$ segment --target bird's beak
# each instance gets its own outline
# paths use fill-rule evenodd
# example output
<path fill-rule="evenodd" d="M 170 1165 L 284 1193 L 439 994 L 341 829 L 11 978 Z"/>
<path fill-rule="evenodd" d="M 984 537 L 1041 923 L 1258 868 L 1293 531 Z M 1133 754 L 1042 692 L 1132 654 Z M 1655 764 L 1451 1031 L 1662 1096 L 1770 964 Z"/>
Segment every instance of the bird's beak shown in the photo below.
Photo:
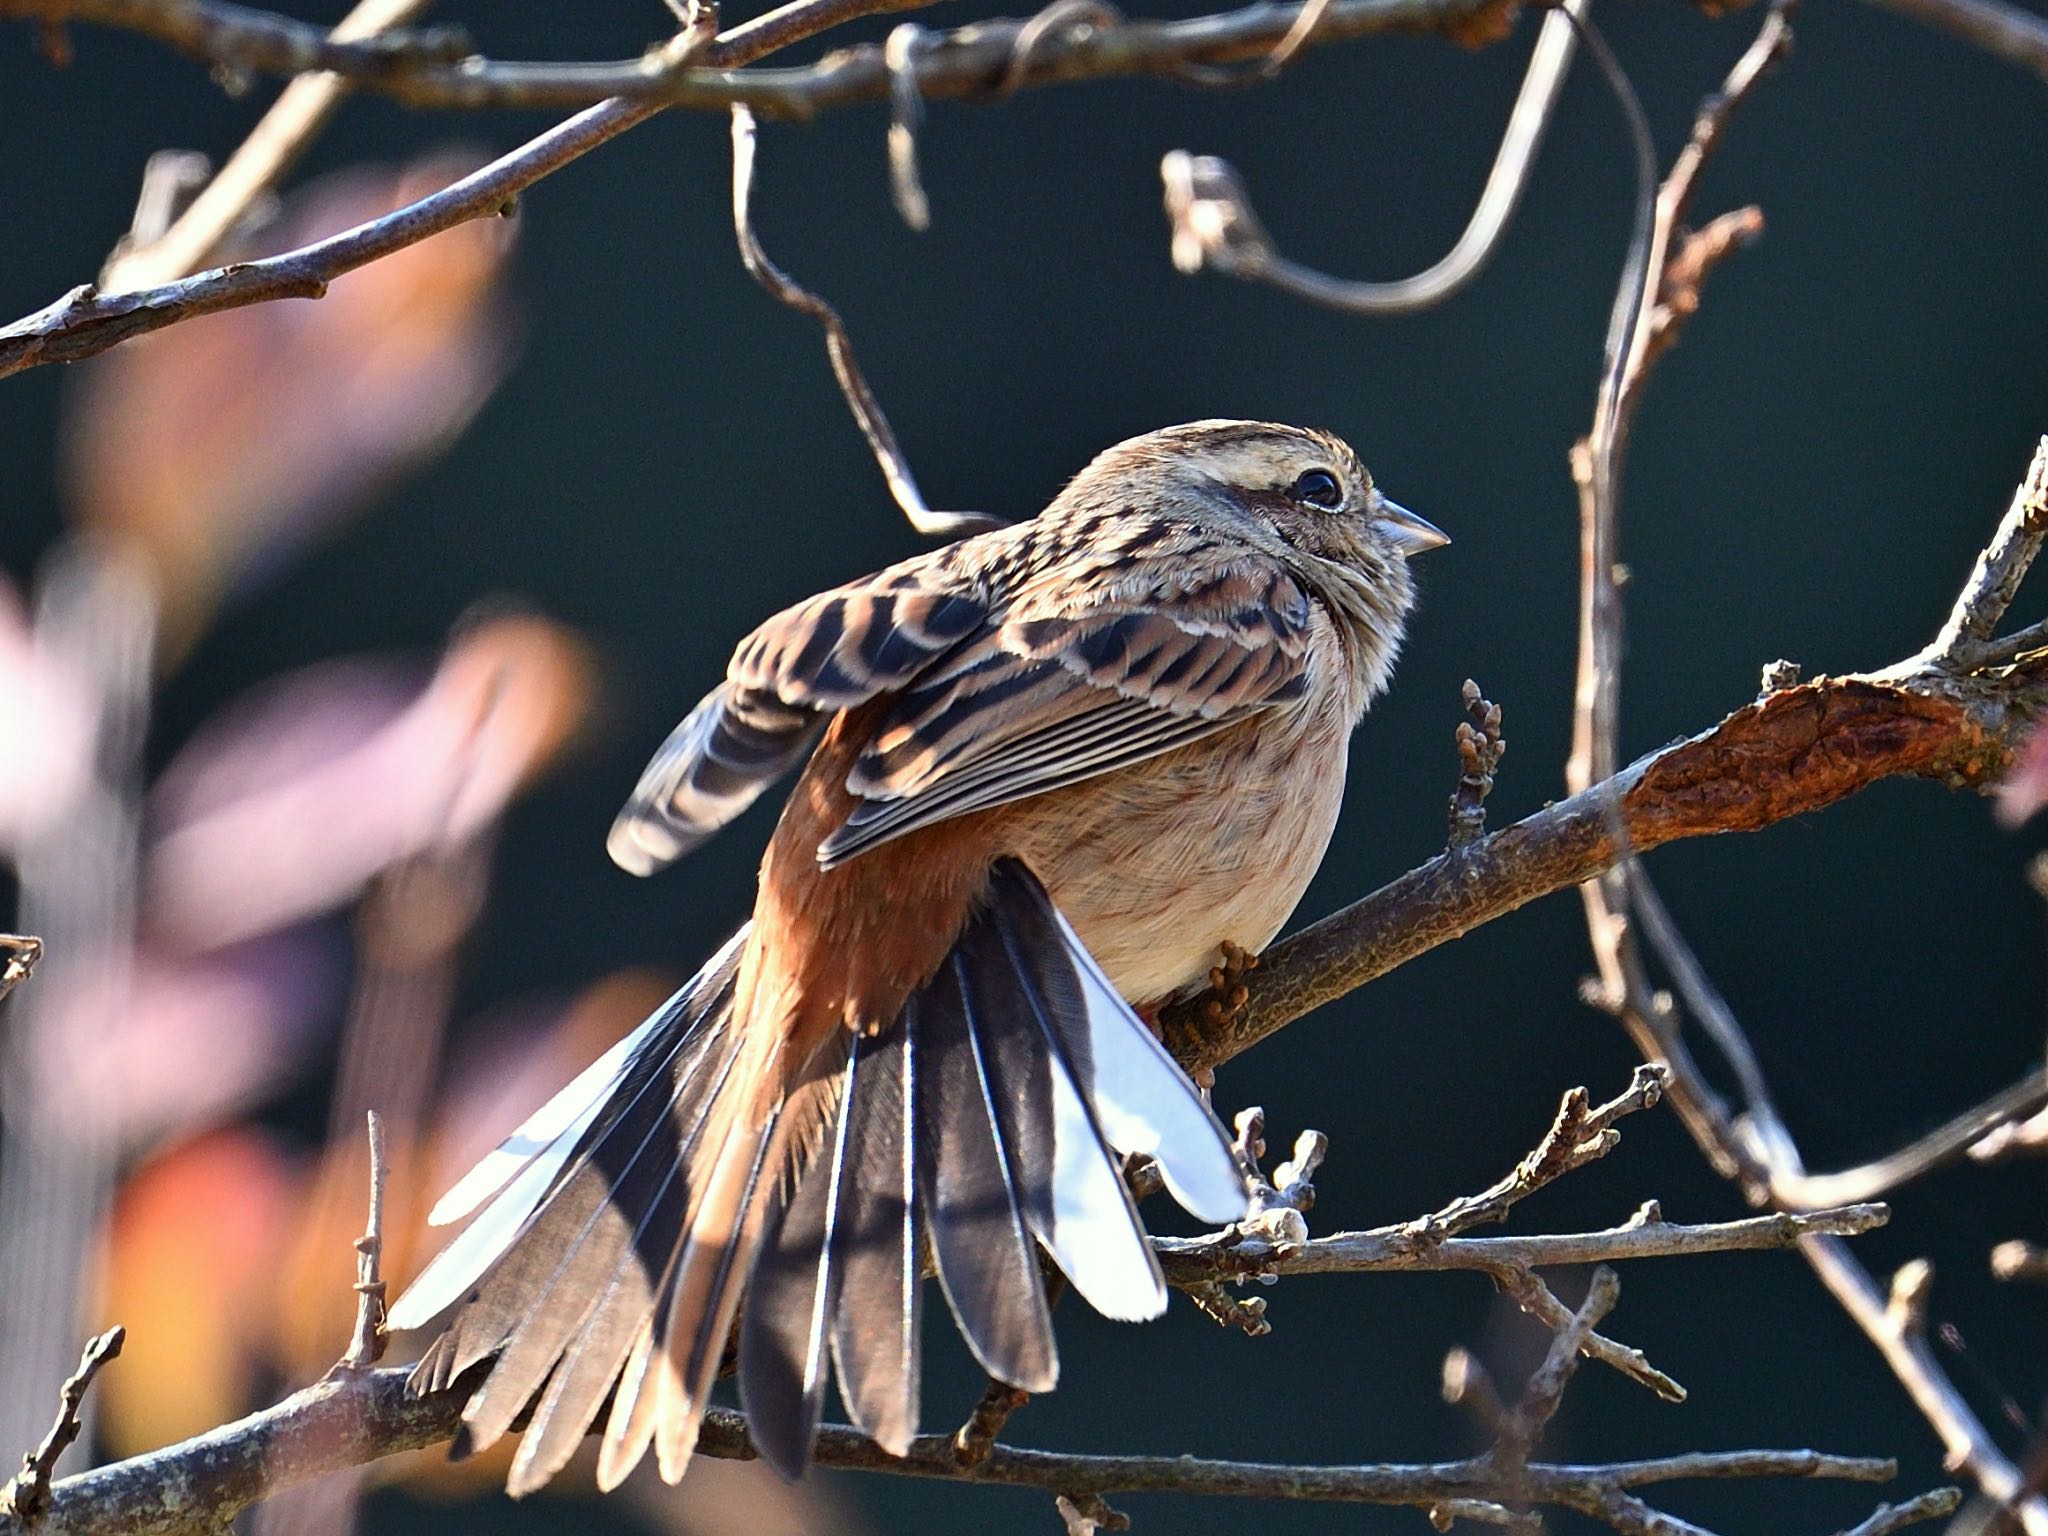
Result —
<path fill-rule="evenodd" d="M 1449 544 L 1451 539 L 1432 523 L 1389 499 L 1381 497 L 1372 519 L 1374 525 L 1402 556 L 1411 556 Z"/>

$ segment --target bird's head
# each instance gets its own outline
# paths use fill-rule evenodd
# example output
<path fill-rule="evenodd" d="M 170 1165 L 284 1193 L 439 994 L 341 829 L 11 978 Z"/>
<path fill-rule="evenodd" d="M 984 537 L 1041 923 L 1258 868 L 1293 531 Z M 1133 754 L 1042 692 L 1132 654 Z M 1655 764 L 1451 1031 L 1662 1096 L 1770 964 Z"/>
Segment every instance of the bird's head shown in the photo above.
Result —
<path fill-rule="evenodd" d="M 1281 558 L 1366 640 L 1390 659 L 1416 595 L 1407 562 L 1411 556 L 1449 543 L 1448 535 L 1382 493 L 1352 447 L 1332 433 L 1275 423 L 1211 420 L 1172 427 L 1126 441 L 1098 456 L 1069 491 L 1097 503 L 1114 498 L 1129 507 L 1141 498 L 1166 516 L 1182 516 L 1211 525 Z"/>

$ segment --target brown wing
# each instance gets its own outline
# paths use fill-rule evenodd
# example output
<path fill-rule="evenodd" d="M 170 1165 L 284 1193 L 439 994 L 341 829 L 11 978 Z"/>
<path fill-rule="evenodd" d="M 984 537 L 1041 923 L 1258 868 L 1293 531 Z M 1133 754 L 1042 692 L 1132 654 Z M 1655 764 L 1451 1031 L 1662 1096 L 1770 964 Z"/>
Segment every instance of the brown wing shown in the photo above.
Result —
<path fill-rule="evenodd" d="M 828 866 L 918 826 L 1060 787 L 1184 745 L 1304 690 L 1310 602 L 1286 570 L 1245 555 L 1220 557 L 1212 545 L 1162 556 L 1035 541 L 1028 526 L 994 538 L 978 561 L 963 544 L 808 600 L 774 617 L 740 643 L 724 681 L 679 725 L 649 765 L 611 832 L 609 849 L 620 866 L 644 875 L 680 856 L 734 817 L 804 756 L 823 717 L 895 693 L 847 783 L 862 803 L 821 845 L 817 856 Z"/>
<path fill-rule="evenodd" d="M 806 754 L 822 717 L 902 686 L 985 628 L 989 608 L 963 583 L 927 559 L 891 569 L 865 581 L 822 594 L 779 614 L 741 641 L 723 682 L 693 709 L 653 757 L 609 834 L 608 851 L 621 868 L 643 875 L 674 861 L 731 820 Z"/>
<path fill-rule="evenodd" d="M 1241 556 L 1223 563 L 1156 560 L 1119 573 L 1113 582 L 1091 579 L 1080 602 L 1070 573 L 1054 571 L 1019 594 L 985 630 L 906 684 L 854 767 L 847 787 L 864 802 L 820 845 L 819 859 L 829 866 L 919 826 L 1058 788 L 1175 749 L 1304 692 L 1311 606 L 1306 593 L 1285 569 Z"/>

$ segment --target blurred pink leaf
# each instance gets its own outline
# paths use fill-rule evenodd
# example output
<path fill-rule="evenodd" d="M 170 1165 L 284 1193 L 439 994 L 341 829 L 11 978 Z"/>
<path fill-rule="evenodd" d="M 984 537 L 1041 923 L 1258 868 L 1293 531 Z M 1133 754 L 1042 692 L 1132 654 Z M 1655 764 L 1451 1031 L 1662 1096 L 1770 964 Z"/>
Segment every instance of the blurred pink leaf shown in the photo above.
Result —
<path fill-rule="evenodd" d="M 283 301 L 205 317 L 136 340 L 81 367 L 66 437 L 68 479 L 76 517 L 140 546 L 158 573 L 169 654 L 175 660 L 239 578 L 275 567 L 320 531 L 354 511 L 461 431 L 501 379 L 510 360 L 512 330 L 500 282 L 513 235 L 509 220 L 467 223 L 344 276 L 318 301 Z M 465 174 L 469 161 L 442 154 L 401 170 L 361 167 L 313 182 L 290 197 L 278 218 L 228 255 L 242 259 L 302 245 L 401 206 Z"/>
<path fill-rule="evenodd" d="M 202 956 L 176 956 L 148 949 L 136 956 L 129 977 L 108 977 L 104 986 L 85 985 L 70 996 L 60 1025 L 41 1033 L 21 1069 L 33 1074 L 39 1092 L 70 1098 L 90 1093 L 100 1110 L 95 1129 L 110 1131 L 123 1153 L 133 1153 L 228 1120 L 293 1080 L 307 1066 L 337 1016 L 344 971 L 336 943 L 302 929 Z"/>
<path fill-rule="evenodd" d="M 0 853 L 19 848 L 22 841 L 65 817 L 91 782 L 94 726 L 89 689 L 33 633 L 17 592 L 0 576 L 0 849 Z"/>
<path fill-rule="evenodd" d="M 507 617 L 479 624 L 457 637 L 424 688 L 406 689 L 401 668 L 351 664 L 316 667 L 261 688 L 199 734 L 163 775 L 153 799 L 154 838 L 145 855 L 143 913 L 152 934 L 177 945 L 204 949 L 273 930 L 350 902 L 378 872 L 416 854 L 458 846 L 491 823 L 569 738 L 583 715 L 592 670 L 582 646 L 568 631 L 533 617 Z"/>
<path fill-rule="evenodd" d="M 2009 829 L 2019 827 L 2048 802 L 2048 728 L 2037 727 L 2019 752 L 1997 792 L 1995 814 L 1999 823 Z"/>

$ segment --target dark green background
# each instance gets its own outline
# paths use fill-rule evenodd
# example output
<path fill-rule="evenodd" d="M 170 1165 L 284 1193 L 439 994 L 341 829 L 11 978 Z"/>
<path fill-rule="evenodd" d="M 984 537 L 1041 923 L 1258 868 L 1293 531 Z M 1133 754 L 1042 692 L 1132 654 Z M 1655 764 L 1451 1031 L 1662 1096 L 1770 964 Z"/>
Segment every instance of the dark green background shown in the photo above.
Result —
<path fill-rule="evenodd" d="M 1395 276 L 1433 260 L 1457 232 L 1480 182 L 1528 45 L 1476 52 L 1433 39 L 1379 39 L 1317 53 L 1277 87 L 1218 96 L 1147 82 L 1033 92 L 998 108 L 935 107 L 922 143 L 934 228 L 912 236 L 889 208 L 877 109 L 763 131 L 759 223 L 771 253 L 838 303 L 931 499 L 1024 516 L 1102 445 L 1175 419 L 1242 414 L 1329 425 L 1357 442 L 1383 485 L 1457 538 L 1419 567 L 1425 598 L 1394 690 L 1360 732 L 1345 819 L 1304 912 L 1322 913 L 1440 847 L 1459 682 L 1475 675 L 1505 708 L 1511 747 L 1493 809 L 1510 818 L 1559 793 L 1570 706 L 1577 528 L 1564 452 L 1588 420 L 1602 328 L 1627 229 L 1630 165 L 1616 107 L 1582 63 L 1507 247 L 1473 290 L 1412 319 L 1346 320 L 1212 275 L 1187 281 L 1169 269 L 1155 167 L 1176 146 L 1232 158 L 1289 253 L 1345 274 Z M 648 751 L 718 672 L 734 637 L 776 606 L 915 550 L 833 388 L 815 329 L 753 288 L 732 254 L 723 118 L 657 119 L 527 195 L 516 281 L 526 312 L 523 361 L 470 433 L 370 519 L 226 616 L 162 696 L 158 753 L 247 683 L 334 653 L 434 645 L 476 597 L 511 591 L 596 638 L 608 679 L 600 740 L 515 813 L 468 977 L 464 1012 L 640 961 L 687 969 L 745 912 L 764 811 L 655 884 L 634 883 L 603 858 L 604 827 Z M 1704 313 L 1654 381 L 1628 474 L 1625 748 L 1632 754 L 1709 723 L 1754 694 L 1760 663 L 1784 655 L 1818 673 L 1890 663 L 1932 633 L 2048 421 L 2048 99 L 2040 82 L 1869 7 L 1821 0 L 1800 17 L 1798 55 L 1754 100 L 1704 183 L 1701 211 L 1762 202 L 1769 234 L 1716 278 Z M 1668 899 L 1754 1037 L 1814 1165 L 1874 1155 L 2026 1070 L 2042 1050 L 2041 906 L 2021 878 L 2039 833 L 1998 834 L 1983 802 L 1899 783 L 1764 835 L 1668 848 L 1651 861 Z M 1223 1072 L 1218 1104 L 1265 1103 L 1280 1140 L 1311 1124 L 1334 1138 L 1315 1221 L 1323 1231 L 1408 1217 L 1496 1178 L 1532 1143 L 1565 1086 L 1617 1090 L 1633 1060 L 1615 1025 L 1575 1001 L 1588 959 L 1577 900 L 1561 895 L 1438 951 L 1300 1024 Z M 1060 1309 L 1066 1384 L 1012 1426 L 1031 1445 L 1333 1461 L 1442 1457 L 1473 1448 L 1468 1422 L 1436 1398 L 1443 1350 L 1470 1343 L 1512 1384 L 1542 1340 L 1473 1277 L 1298 1279 L 1271 1290 L 1272 1337 L 1226 1336 L 1185 1308 L 1141 1331 Z M 1793 1255 L 1742 1255 L 1631 1267 L 1611 1329 L 1691 1388 L 1675 1408 L 1594 1367 L 1574 1386 L 1550 1451 L 1592 1457 L 1781 1444 L 1900 1456 L 1905 1494 L 1939 1480 L 1938 1447 L 1875 1356 Z M 0 37 L 0 310 L 25 314 L 91 274 L 126 220 L 145 155 L 166 144 L 226 152 L 256 112 L 154 45 L 80 29 L 76 65 L 51 71 L 16 29 Z M 1894 1226 L 1858 1245 L 1880 1272 L 1921 1253 L 1939 1262 L 1934 1305 L 2029 1412 L 2048 1390 L 2042 1294 L 1996 1287 L 1983 1257 L 1997 1239 L 2043 1235 L 2039 1166 L 1950 1173 L 1903 1194 Z M 1621 1152 L 1525 1208 L 1523 1230 L 1608 1223 L 1655 1195 L 1676 1220 L 1740 1214 L 1667 1113 L 1631 1120 Z M 1601 15 L 1647 100 L 1665 158 L 1754 27 L 1658 0 Z M 49 452 L 65 379 L 52 368 L 0 384 L 0 554 L 21 578 L 59 527 Z M 658 5 L 565 20 L 561 4 L 446 8 L 501 57 L 632 53 L 664 27 Z M 882 1529 L 1058 1529 L 1044 1497 L 862 1478 L 849 1489 Z M 545 124 L 542 116 L 438 117 L 351 103 L 308 169 L 456 141 L 502 150 Z M 1667 1507 L 1739 1531 L 1821 1531 L 1862 1517 L 1873 1492 L 1783 1484 L 1676 1487 Z M 1419 1530 L 1417 1513 L 1121 1499 L 1146 1532 Z M 956 1350 L 931 1372 L 927 1422 L 954 1422 L 976 1389 Z M 378 1530 L 453 1529 L 461 1517 L 383 1503 Z M 517 1528 L 560 1530 L 570 1507 L 548 1500 Z M 1955 1371 L 1995 1423 L 1997 1399 L 1963 1363 Z M 512 1530 L 501 1504 L 467 1528 Z"/>

